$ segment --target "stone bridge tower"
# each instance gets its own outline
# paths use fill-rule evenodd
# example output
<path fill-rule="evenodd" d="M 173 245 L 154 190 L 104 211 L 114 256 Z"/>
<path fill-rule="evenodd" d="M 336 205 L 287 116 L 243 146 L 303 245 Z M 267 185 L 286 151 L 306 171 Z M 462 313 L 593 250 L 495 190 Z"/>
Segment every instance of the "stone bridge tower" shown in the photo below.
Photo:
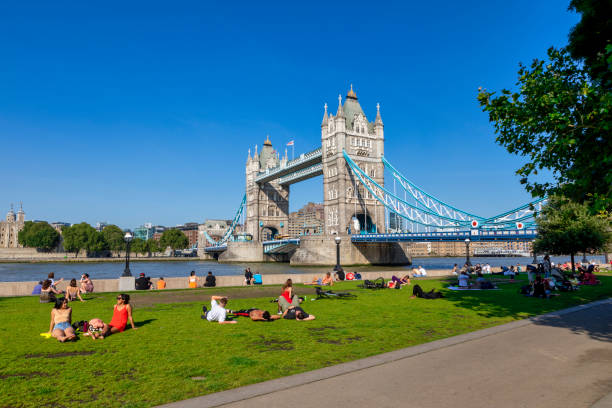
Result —
<path fill-rule="evenodd" d="M 287 154 L 282 159 L 278 152 L 274 150 L 271 142 L 267 136 L 260 153 L 255 145 L 255 153 L 252 157 L 250 149 L 249 150 L 246 166 L 246 232 L 253 236 L 253 240 L 260 241 L 270 239 L 277 234 L 286 235 L 288 230 L 289 200 L 289 186 L 280 186 L 277 180 L 260 184 L 255 182 L 255 176 L 267 169 L 276 167 L 287 162 Z"/>
<path fill-rule="evenodd" d="M 369 122 L 358 101 L 357 96 L 351 86 L 343 105 L 341 96 L 338 97 L 339 102 L 336 115 L 328 114 L 326 104 L 321 129 L 324 196 L 325 220 L 325 234 L 345 234 L 350 231 L 355 234 L 358 230 L 385 232 L 385 209 L 354 176 L 343 156 L 343 148 L 359 166 L 363 170 L 380 185 L 384 186 L 384 165 L 381 159 L 384 153 L 384 128 L 378 103 L 376 117 L 373 122 Z"/>

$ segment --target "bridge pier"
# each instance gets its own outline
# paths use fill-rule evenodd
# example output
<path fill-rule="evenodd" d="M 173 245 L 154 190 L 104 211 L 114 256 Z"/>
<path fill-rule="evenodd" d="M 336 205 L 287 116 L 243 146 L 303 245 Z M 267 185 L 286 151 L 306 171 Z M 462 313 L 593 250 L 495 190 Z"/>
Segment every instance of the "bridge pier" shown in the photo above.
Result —
<path fill-rule="evenodd" d="M 408 254 L 407 244 L 395 242 L 357 243 L 352 243 L 349 235 L 343 235 L 340 248 L 341 265 L 407 265 L 411 264 L 411 258 Z M 300 238 L 300 245 L 291 256 L 290 261 L 291 265 L 335 265 L 336 261 L 336 245 L 334 241 L 335 236 L 308 236 Z"/>

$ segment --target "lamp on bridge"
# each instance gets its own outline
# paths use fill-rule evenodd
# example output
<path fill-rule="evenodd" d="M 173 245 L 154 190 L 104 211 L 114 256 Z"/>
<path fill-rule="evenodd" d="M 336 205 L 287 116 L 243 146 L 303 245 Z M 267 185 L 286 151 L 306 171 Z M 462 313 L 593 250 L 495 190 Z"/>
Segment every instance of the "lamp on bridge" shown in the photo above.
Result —
<path fill-rule="evenodd" d="M 466 264 L 469 268 L 471 266 L 469 250 L 470 240 L 471 239 L 467 238 L 465 239 L 466 249 Z"/>
<path fill-rule="evenodd" d="M 123 271 L 122 277 L 131 277 L 132 275 L 129 268 L 130 248 L 131 242 L 133 238 L 132 232 L 128 231 L 127 231 L 124 236 L 124 240 L 126 243 L 126 260 L 124 272 Z"/>
<path fill-rule="evenodd" d="M 340 265 L 340 248 L 341 238 L 340 236 L 336 236 L 334 239 L 334 240 L 336 244 L 336 264 L 334 268 L 334 271 L 337 272 L 342 270 L 341 266 Z"/>

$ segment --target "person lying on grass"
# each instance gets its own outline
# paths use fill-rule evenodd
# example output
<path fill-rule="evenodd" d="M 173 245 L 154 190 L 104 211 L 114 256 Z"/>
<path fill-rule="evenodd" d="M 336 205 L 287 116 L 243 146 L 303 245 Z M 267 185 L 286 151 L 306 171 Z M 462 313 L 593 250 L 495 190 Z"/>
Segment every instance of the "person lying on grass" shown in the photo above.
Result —
<path fill-rule="evenodd" d="M 99 339 L 97 338 L 104 339 L 104 334 L 108 329 L 108 325 L 104 323 L 101 319 L 97 318 L 89 320 L 87 328 L 87 333 L 84 333 L 85 336 L 90 336 L 94 340 Z"/>
<path fill-rule="evenodd" d="M 299 306 L 291 306 L 283 313 L 282 317 L 285 319 L 301 321 L 307 321 L 314 320 L 315 316 L 307 313 Z"/>
<path fill-rule="evenodd" d="M 217 322 L 220 324 L 234 324 L 238 322 L 231 320 L 226 320 L 228 311 L 225 307 L 226 307 L 228 301 L 228 297 L 212 295 L 211 298 L 211 309 L 207 310 L 206 306 L 203 306 L 203 313 L 202 318 L 207 320 L 211 322 Z"/>
<path fill-rule="evenodd" d="M 244 309 L 236 311 L 230 311 L 232 315 L 238 316 L 249 317 L 253 321 L 271 321 L 276 320 L 282 317 L 278 315 L 271 315 L 269 311 L 267 311 L 255 308 L 250 309 Z"/>
<path fill-rule="evenodd" d="M 76 339 L 76 335 L 71 323 L 71 314 L 72 310 L 68 305 L 68 300 L 63 297 L 56 300 L 54 307 L 51 311 L 51 316 L 49 333 L 59 341 L 63 342 Z"/>
<path fill-rule="evenodd" d="M 122 332 L 124 331 L 129 319 L 132 329 L 136 330 L 132 315 L 132 306 L 129 304 L 130 296 L 126 294 L 119 294 L 117 297 L 117 303 L 114 307 L 113 316 L 102 336 L 106 337 L 111 334 Z"/>

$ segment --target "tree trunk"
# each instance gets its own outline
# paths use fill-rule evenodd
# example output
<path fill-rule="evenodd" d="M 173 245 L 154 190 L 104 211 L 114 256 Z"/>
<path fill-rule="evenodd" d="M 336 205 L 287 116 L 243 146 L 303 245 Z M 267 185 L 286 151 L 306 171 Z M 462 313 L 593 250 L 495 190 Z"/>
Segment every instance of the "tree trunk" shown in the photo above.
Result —
<path fill-rule="evenodd" d="M 572 273 L 575 273 L 575 266 L 574 257 L 574 253 L 571 253 L 571 261 Z"/>

